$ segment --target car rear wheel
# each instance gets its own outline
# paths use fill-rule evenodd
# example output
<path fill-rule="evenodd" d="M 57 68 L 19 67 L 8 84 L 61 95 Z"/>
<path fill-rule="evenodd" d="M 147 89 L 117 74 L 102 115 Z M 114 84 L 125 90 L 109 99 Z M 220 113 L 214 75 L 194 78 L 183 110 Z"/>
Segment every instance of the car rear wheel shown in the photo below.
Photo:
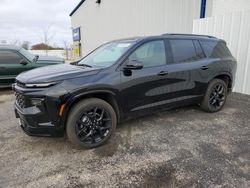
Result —
<path fill-rule="evenodd" d="M 206 111 L 209 112 L 216 112 L 220 111 L 223 107 L 226 101 L 227 97 L 227 87 L 226 83 L 222 80 L 218 79 L 213 79 L 208 86 L 206 93 L 201 104 L 201 108 Z"/>
<path fill-rule="evenodd" d="M 81 147 L 90 148 L 96 147 L 101 145 L 105 143 L 110 137 L 114 131 L 116 127 L 117 123 L 117 119 L 116 114 L 114 110 L 111 105 L 104 101 L 100 99 L 94 98 L 90 98 L 82 101 L 75 105 L 70 112 L 67 123 L 66 132 L 69 139 L 72 143 Z"/>

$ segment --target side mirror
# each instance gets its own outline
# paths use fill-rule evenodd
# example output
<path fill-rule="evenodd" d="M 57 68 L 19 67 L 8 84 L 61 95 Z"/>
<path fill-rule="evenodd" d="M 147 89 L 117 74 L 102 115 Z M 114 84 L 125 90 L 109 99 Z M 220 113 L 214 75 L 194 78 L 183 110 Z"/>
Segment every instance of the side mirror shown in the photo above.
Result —
<path fill-rule="evenodd" d="M 25 59 L 22 59 L 20 62 L 20 64 L 25 65 L 29 64 L 28 63 Z"/>
<path fill-rule="evenodd" d="M 143 64 L 141 61 L 135 60 L 131 60 L 133 61 L 129 61 L 124 68 L 127 70 L 137 70 L 142 69 L 144 65 Z"/>

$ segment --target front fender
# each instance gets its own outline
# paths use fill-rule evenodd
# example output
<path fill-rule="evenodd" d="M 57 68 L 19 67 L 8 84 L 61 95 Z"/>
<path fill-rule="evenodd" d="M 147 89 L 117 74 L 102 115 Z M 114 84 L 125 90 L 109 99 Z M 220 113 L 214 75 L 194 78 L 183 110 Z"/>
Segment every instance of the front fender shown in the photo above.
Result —
<path fill-rule="evenodd" d="M 64 111 L 61 118 L 60 124 L 65 127 L 65 126 L 67 119 L 68 113 L 69 113 L 71 109 L 74 105 L 75 104 L 82 99 L 87 98 L 89 96 L 99 94 L 108 94 L 112 96 L 116 101 L 118 109 L 120 106 L 119 101 L 119 97 L 117 93 L 115 90 L 111 90 L 109 87 L 109 89 L 91 90 L 80 91 L 76 91 L 72 93 L 71 93 L 68 99 L 64 105 Z M 118 110 L 120 110 L 119 108 Z"/>

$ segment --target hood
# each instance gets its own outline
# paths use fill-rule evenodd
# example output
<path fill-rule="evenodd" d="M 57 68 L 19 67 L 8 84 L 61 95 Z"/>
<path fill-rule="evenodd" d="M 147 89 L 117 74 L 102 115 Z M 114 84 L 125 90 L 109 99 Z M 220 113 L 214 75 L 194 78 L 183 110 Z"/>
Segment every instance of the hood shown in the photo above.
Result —
<path fill-rule="evenodd" d="M 53 56 L 47 56 L 39 55 L 37 62 L 38 63 L 52 62 L 53 63 L 64 63 L 64 59 L 59 57 Z"/>
<path fill-rule="evenodd" d="M 28 83 L 43 83 L 52 82 L 69 79 L 76 77 L 83 76 L 87 76 L 91 75 L 96 74 L 100 71 L 100 68 L 95 68 L 83 67 L 66 64 L 61 64 L 63 65 L 54 65 L 38 68 L 22 73 L 15 78 L 19 81 L 19 82 L 27 84 Z"/>

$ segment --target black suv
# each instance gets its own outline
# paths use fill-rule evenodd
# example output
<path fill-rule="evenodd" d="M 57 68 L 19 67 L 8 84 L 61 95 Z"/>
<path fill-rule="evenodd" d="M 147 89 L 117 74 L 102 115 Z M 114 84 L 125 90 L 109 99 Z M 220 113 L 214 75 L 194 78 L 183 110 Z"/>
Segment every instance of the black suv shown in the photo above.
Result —
<path fill-rule="evenodd" d="M 236 69 L 236 61 L 232 56 L 224 41 L 210 36 L 178 34 L 165 34 L 160 36 L 142 37 L 112 41 L 101 46 L 85 57 L 75 65 L 64 64 L 45 67 L 36 69 L 20 74 L 16 79 L 14 87 L 16 95 L 15 112 L 20 121 L 21 126 L 28 135 L 51 136 L 62 136 L 65 132 L 72 143 L 85 147 L 95 147 L 104 143 L 113 133 L 118 122 L 123 121 L 129 117 L 135 117 L 162 109 L 168 109 L 191 104 L 199 104 L 206 112 L 218 112 L 226 102 L 227 94 L 231 91 L 234 81 Z"/>

